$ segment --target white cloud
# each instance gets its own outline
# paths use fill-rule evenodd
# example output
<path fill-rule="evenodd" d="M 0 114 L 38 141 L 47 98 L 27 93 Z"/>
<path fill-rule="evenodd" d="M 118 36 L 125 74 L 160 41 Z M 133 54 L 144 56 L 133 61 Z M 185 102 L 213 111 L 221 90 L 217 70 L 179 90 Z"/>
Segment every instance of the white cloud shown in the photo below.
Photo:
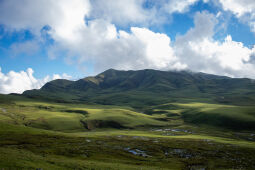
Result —
<path fill-rule="evenodd" d="M 246 47 L 240 42 L 233 41 L 231 36 L 227 36 L 223 42 L 214 39 L 215 31 L 214 29 L 218 22 L 217 17 L 213 14 L 206 12 L 198 13 L 195 16 L 194 21 L 195 27 L 190 29 L 185 35 L 177 37 L 175 42 L 171 42 L 171 39 L 165 34 L 153 32 L 145 28 L 132 27 L 129 33 L 122 30 L 117 30 L 115 25 L 103 20 L 91 20 L 85 28 L 80 30 L 80 34 L 82 38 L 71 44 L 65 41 L 62 42 L 62 46 L 70 51 L 70 56 L 80 56 L 72 59 L 81 65 L 83 62 L 92 61 L 94 64 L 97 72 L 110 68 L 123 69 L 142 69 L 149 68 L 165 70 L 174 69 L 182 69 L 186 68 L 196 71 L 201 71 L 214 74 L 225 75 L 236 77 L 254 77 L 255 66 L 250 61 L 250 57 L 252 54 L 254 49 L 250 49 Z"/>
<path fill-rule="evenodd" d="M 195 71 L 200 71 L 210 73 L 235 77 L 251 77 L 255 78 L 255 65 L 250 62 L 252 54 L 254 54 L 255 48 L 250 49 L 246 47 L 240 42 L 233 41 L 230 35 L 227 36 L 223 42 L 218 41 L 213 39 L 214 33 L 214 28 L 217 23 L 217 20 L 215 16 L 206 12 L 197 13 L 195 17 L 195 27 L 190 29 L 185 35 L 178 37 L 175 44 L 175 48 L 176 54 L 179 58 L 181 62 L 187 64 L 188 68 Z"/>
<path fill-rule="evenodd" d="M 72 37 L 75 36 L 75 31 L 84 25 L 84 17 L 89 14 L 90 9 L 90 5 L 89 0 L 36 0 L 2 0 L 0 3 L 0 23 L 5 25 L 11 29 L 29 29 L 38 34 L 41 29 L 46 25 L 50 25 L 53 29 L 52 31 L 56 37 L 68 39 L 72 40 Z"/>
<path fill-rule="evenodd" d="M 223 10 L 232 12 L 233 14 L 243 22 L 247 24 L 251 27 L 251 31 L 255 32 L 255 1 L 253 0 L 219 0 L 220 4 L 221 3 Z"/>
<path fill-rule="evenodd" d="M 170 21 L 165 18 L 167 14 L 178 13 L 184 13 L 188 11 L 190 7 L 200 0 L 156 0 L 158 1 L 150 0 L 92 0 L 91 3 L 91 12 L 89 17 L 99 19 L 104 19 L 114 24 L 120 26 L 134 24 L 142 26 L 147 26 L 153 24 L 157 24 Z M 147 3 L 147 8 L 144 7 Z"/>
<path fill-rule="evenodd" d="M 74 43 L 70 43 L 64 40 L 61 45 L 65 49 L 69 49 L 70 56 L 77 56 L 75 57 L 70 57 L 69 61 L 77 60 L 75 63 L 83 64 L 81 63 L 89 61 L 94 62 L 96 71 L 102 71 L 109 68 L 126 69 L 143 69 L 147 68 L 162 69 L 181 69 L 185 68 L 185 65 L 181 64 L 178 60 L 173 51 L 170 38 L 166 34 L 162 34 L 153 32 L 148 29 L 144 28 L 133 27 L 130 29 L 131 33 L 121 30 L 117 31 L 116 27 L 114 25 L 102 20 L 94 20 L 89 22 L 88 26 L 82 30 L 81 30 L 80 34 L 82 38 L 78 40 Z"/>
<path fill-rule="evenodd" d="M 68 79 L 72 78 L 68 75 L 66 74 L 61 75 L 55 74 L 52 77 L 48 76 L 47 76 L 42 79 L 37 79 L 33 76 L 33 72 L 35 72 L 30 68 L 29 68 L 25 71 L 16 72 L 14 71 L 10 71 L 10 72 L 6 74 L 2 73 L 1 68 L 0 69 L 0 93 L 2 94 L 17 93 L 21 93 L 25 91 L 26 90 L 37 89 L 41 88 L 44 84 L 52 80 L 56 79 L 65 78 L 63 79 Z"/>
<path fill-rule="evenodd" d="M 131 23 L 144 23 L 149 22 L 149 21 L 154 19 L 154 14 L 152 10 L 147 9 L 143 8 L 143 4 L 145 3 L 145 0 L 94 0 L 90 2 L 92 3 L 92 9 L 90 17 L 104 19 L 116 24 L 123 25 L 125 25 Z"/>
<path fill-rule="evenodd" d="M 253 0 L 219 0 L 222 5 L 224 10 L 228 10 L 232 12 L 238 17 L 240 17 L 246 14 L 250 13 L 254 13 L 255 11 L 255 1 Z"/>
<path fill-rule="evenodd" d="M 183 13 L 189 11 L 189 7 L 190 7 L 200 0 L 159 0 L 155 1 L 149 0 L 92 0 L 91 3 L 91 12 L 89 17 L 93 18 L 97 18 L 104 19 L 111 22 L 117 25 L 122 25 L 120 26 L 131 24 L 137 24 L 141 26 L 149 25 L 154 24 L 165 22 L 170 22 L 165 20 L 165 14 L 179 13 Z M 149 4 L 147 8 L 143 7 L 145 3 Z"/>
<path fill-rule="evenodd" d="M 147 59 L 147 63 L 144 63 L 144 64 L 143 68 L 150 67 L 158 69 L 183 69 L 187 66 L 181 64 L 178 60 L 174 53 L 174 51 L 171 45 L 171 41 L 169 37 L 165 34 L 159 33 L 155 33 L 147 29 L 143 28 L 131 28 L 131 32 L 132 32 L 136 39 L 142 43 L 144 47 L 144 58 L 142 58 L 142 61 L 146 61 Z"/>
<path fill-rule="evenodd" d="M 200 0 L 170 0 L 164 7 L 167 12 L 170 13 L 183 13 L 188 11 L 190 6 L 194 5 L 195 3 L 199 1 Z"/>
<path fill-rule="evenodd" d="M 43 26 L 48 25 L 53 27 L 52 34 L 58 38 L 63 38 L 72 40 L 72 38 L 77 36 L 76 32 L 84 26 L 84 18 L 95 19 L 102 19 L 107 21 L 116 25 L 127 25 L 134 24 L 144 26 L 157 23 L 161 23 L 165 18 L 164 13 L 182 13 L 188 11 L 189 7 L 200 0 L 161 0 L 157 1 L 145 0 L 74 0 L 67 0 L 0 0 L 0 22 L 10 28 L 19 29 L 29 29 L 36 33 L 38 33 Z M 144 7 L 146 3 L 150 3 L 149 8 Z"/>

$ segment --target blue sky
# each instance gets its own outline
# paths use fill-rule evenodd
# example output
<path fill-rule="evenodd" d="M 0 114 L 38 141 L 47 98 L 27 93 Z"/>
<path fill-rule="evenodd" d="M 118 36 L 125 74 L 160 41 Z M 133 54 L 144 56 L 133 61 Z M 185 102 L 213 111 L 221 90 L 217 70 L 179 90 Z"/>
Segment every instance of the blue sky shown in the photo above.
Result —
<path fill-rule="evenodd" d="M 57 78 L 64 78 L 74 80 L 98 73 L 110 68 L 129 70 L 145 69 L 149 68 L 161 70 L 188 70 L 235 77 L 242 77 L 255 78 L 255 1 L 250 0 L 148 0 L 67 0 L 0 0 L 0 93 L 9 93 L 14 92 L 21 93 L 25 90 L 39 88 L 47 82 Z"/>

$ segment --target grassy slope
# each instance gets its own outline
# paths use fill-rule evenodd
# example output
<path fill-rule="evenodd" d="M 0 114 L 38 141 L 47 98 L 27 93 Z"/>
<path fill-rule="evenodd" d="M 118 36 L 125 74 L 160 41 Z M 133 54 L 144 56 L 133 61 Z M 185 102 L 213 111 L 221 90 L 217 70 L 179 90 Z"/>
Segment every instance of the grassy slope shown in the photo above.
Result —
<path fill-rule="evenodd" d="M 183 116 L 184 120 L 191 123 L 200 124 L 207 124 L 209 125 L 225 127 L 235 129 L 255 129 L 255 107 L 253 106 L 244 106 L 222 105 L 216 104 L 196 103 L 192 103 L 188 104 L 176 104 L 179 106 L 185 108 L 187 108 L 187 110 L 183 112 Z"/>
<path fill-rule="evenodd" d="M 147 108 L 144 112 L 148 114 L 160 114 L 162 113 L 172 118 L 182 118 L 185 122 L 194 124 L 199 125 L 210 125 L 212 126 L 226 128 L 240 130 L 247 130 L 251 129 L 255 130 L 255 106 L 240 106 L 232 105 L 214 104 L 198 102 L 189 102 L 187 103 L 170 103 L 154 106 Z"/>
<path fill-rule="evenodd" d="M 188 124 L 184 122 L 193 123 L 184 115 L 193 114 L 192 117 L 196 117 L 197 112 L 211 115 L 224 114 L 227 119 L 232 117 L 231 111 L 236 111 L 233 117 L 241 122 L 249 120 L 253 120 L 248 116 L 252 116 L 252 107 L 222 105 L 199 103 L 171 103 L 149 107 L 145 112 L 151 114 L 143 114 L 128 107 L 93 105 L 50 103 L 37 101 L 33 101 L 16 97 L 3 100 L 6 97 L 0 96 L 1 103 L 0 108 L 0 168 L 5 167 L 20 169 L 22 168 L 65 169 L 145 169 L 185 169 L 198 168 L 225 169 L 254 168 L 255 154 L 255 136 L 253 136 L 254 131 L 237 131 L 222 129 L 216 124 L 210 124 L 214 126 L 197 127 L 193 124 Z M 127 129 L 118 130 L 111 127 L 112 124 L 100 124 L 99 121 L 104 122 L 113 121 L 118 123 Z M 135 155 L 128 151 L 127 148 L 134 150 L 137 149 L 144 151 L 148 156 Z M 94 127 L 90 131 L 85 127 L 81 120 L 87 123 L 92 123 Z M 171 129 L 176 130 L 180 131 L 171 131 Z M 196 112 L 192 112 L 195 108 Z"/>
<path fill-rule="evenodd" d="M 75 105 L 69 104 L 58 104 L 41 102 L 21 101 L 17 101 L 9 105 L 4 104 L 0 104 L 0 108 L 5 110 L 4 112 L 0 109 L 0 121 L 5 122 L 9 122 L 14 124 L 20 124 L 32 127 L 58 131 L 84 131 L 84 124 L 81 122 L 84 122 L 95 128 L 102 126 L 101 129 L 105 126 L 111 129 L 111 124 L 118 123 L 122 127 L 130 128 L 134 128 L 140 126 L 163 126 L 168 124 L 166 122 L 155 120 L 162 116 L 152 116 L 140 113 L 124 108 L 118 107 L 94 106 Z M 97 124 L 100 122 L 111 122 L 107 124 Z"/>

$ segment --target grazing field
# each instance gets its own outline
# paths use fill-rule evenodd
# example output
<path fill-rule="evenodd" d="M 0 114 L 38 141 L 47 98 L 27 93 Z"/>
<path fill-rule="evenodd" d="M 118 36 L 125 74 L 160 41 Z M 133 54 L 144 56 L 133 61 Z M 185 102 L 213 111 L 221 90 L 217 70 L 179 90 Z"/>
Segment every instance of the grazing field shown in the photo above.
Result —
<path fill-rule="evenodd" d="M 6 122 L 44 129 L 58 131 L 83 131 L 87 129 L 91 130 L 97 128 L 131 128 L 147 126 L 164 126 L 168 124 L 168 122 L 156 120 L 161 118 L 163 116 L 157 116 L 147 115 L 123 108 L 119 107 L 111 108 L 103 106 L 93 106 L 65 104 L 57 104 L 41 102 L 18 102 L 20 101 L 7 105 L 0 105 L 3 108 L 7 111 L 1 113 L 1 121 Z"/>
<path fill-rule="evenodd" d="M 99 105 L 56 103 L 52 103 L 13 96 L 0 96 L 0 168 L 9 169 L 34 169 L 38 168 L 47 169 L 255 169 L 255 133 L 253 126 L 255 122 L 254 115 L 254 107 L 203 103 L 172 103 L 150 106 L 144 109 L 136 110 L 130 107 Z"/>

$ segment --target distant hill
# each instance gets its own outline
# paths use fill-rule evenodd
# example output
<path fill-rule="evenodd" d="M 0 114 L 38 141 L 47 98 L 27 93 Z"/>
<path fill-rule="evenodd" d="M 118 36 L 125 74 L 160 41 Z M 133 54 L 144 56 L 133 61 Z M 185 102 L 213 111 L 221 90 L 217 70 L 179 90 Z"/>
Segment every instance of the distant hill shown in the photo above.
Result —
<path fill-rule="evenodd" d="M 148 69 L 135 71 L 124 71 L 109 69 L 93 77 L 87 77 L 76 81 L 72 81 L 61 79 L 55 80 L 47 83 L 40 90 L 29 90 L 24 92 L 23 95 L 32 98 L 36 98 L 48 100 L 52 100 L 58 102 L 91 103 L 95 103 L 113 105 L 129 105 L 137 108 L 170 102 L 190 102 L 194 101 L 199 102 L 219 103 L 241 105 L 255 105 L 255 81 L 245 78 L 232 78 L 202 73 L 197 73 L 185 71 L 161 71 Z"/>

